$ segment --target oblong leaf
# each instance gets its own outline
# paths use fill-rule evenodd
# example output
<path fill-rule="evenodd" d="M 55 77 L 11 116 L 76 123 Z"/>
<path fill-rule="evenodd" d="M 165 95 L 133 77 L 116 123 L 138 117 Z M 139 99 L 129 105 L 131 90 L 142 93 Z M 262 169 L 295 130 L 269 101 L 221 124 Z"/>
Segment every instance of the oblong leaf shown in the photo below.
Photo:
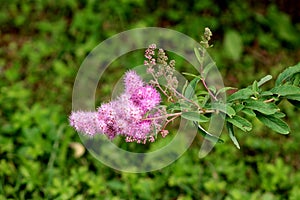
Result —
<path fill-rule="evenodd" d="M 224 87 L 220 89 L 219 89 L 217 93 L 216 92 L 216 96 L 220 94 L 221 93 L 223 93 L 229 90 L 232 90 L 237 88 L 231 87 Z"/>
<path fill-rule="evenodd" d="M 189 76 L 195 77 L 199 77 L 199 75 L 197 75 L 187 72 L 182 72 L 182 74 Z"/>
<path fill-rule="evenodd" d="M 231 102 L 237 100 L 243 100 L 247 99 L 251 96 L 254 95 L 254 91 L 252 89 L 248 88 L 244 88 L 244 89 L 239 90 L 228 97 L 227 101 Z"/>
<path fill-rule="evenodd" d="M 297 73 L 300 73 L 300 63 L 299 63 L 294 66 L 290 67 L 286 69 L 280 74 L 279 75 L 277 79 L 276 78 L 275 86 L 279 86 L 279 85 L 284 83 L 286 80 L 292 76 Z"/>
<path fill-rule="evenodd" d="M 228 122 L 232 124 L 243 131 L 247 132 L 248 131 L 252 130 L 252 124 L 246 119 L 237 115 L 232 118 L 228 118 L 226 119 L 227 121 Z"/>
<path fill-rule="evenodd" d="M 300 95 L 300 88 L 296 86 L 290 85 L 281 85 L 276 87 L 275 87 L 269 91 L 273 92 L 272 93 L 282 96 L 293 95 Z"/>
<path fill-rule="evenodd" d="M 300 73 L 296 73 L 298 74 L 295 74 L 293 78 L 294 78 L 293 83 L 293 85 L 298 86 L 300 85 Z"/>
<path fill-rule="evenodd" d="M 236 104 L 232 106 L 234 109 L 236 113 L 237 113 L 243 109 L 244 109 L 244 105 L 242 104 Z"/>
<path fill-rule="evenodd" d="M 270 91 L 264 91 L 260 93 L 260 97 L 261 95 L 262 97 L 265 96 L 271 96 L 274 94 Z"/>
<path fill-rule="evenodd" d="M 183 94 L 185 90 L 186 92 L 186 89 L 189 83 L 188 80 L 186 80 L 184 85 L 182 89 L 182 94 Z"/>
<path fill-rule="evenodd" d="M 300 94 L 298 95 L 288 95 L 284 97 L 288 99 L 288 100 L 299 101 L 300 101 Z"/>
<path fill-rule="evenodd" d="M 280 109 L 273 103 L 269 102 L 269 103 L 259 100 L 256 100 L 250 99 L 246 101 L 245 102 L 245 108 L 247 108 L 258 111 L 264 114 L 269 115 L 276 113 Z"/>
<path fill-rule="evenodd" d="M 195 93 L 195 89 L 197 84 L 200 80 L 200 78 L 199 77 L 195 77 L 188 85 L 185 91 L 184 92 L 184 96 L 189 99 L 191 99 Z"/>
<path fill-rule="evenodd" d="M 252 89 L 255 93 L 259 93 L 259 91 L 258 82 L 255 80 L 252 85 Z"/>
<path fill-rule="evenodd" d="M 280 133 L 281 134 L 288 134 L 290 131 L 289 126 L 282 120 L 271 115 L 265 115 L 258 113 L 257 114 L 257 118 L 265 125 L 276 132 Z"/>
<path fill-rule="evenodd" d="M 208 140 L 215 143 L 223 143 L 225 142 L 221 139 L 213 135 L 207 131 L 201 126 L 196 122 L 193 122 L 195 126 L 196 126 L 203 137 Z"/>
<path fill-rule="evenodd" d="M 233 117 L 236 113 L 234 109 L 230 106 L 228 104 L 216 103 L 212 103 L 212 104 L 211 108 L 214 109 L 215 109 L 226 114 L 230 117 Z"/>
<path fill-rule="evenodd" d="M 203 62 L 203 56 L 201 56 L 199 50 L 201 49 L 199 48 L 194 47 L 194 52 L 196 57 L 200 64 L 201 63 Z"/>
<path fill-rule="evenodd" d="M 276 112 L 276 113 L 271 116 L 273 116 L 277 118 L 282 118 L 286 116 L 285 113 L 280 112 Z"/>
<path fill-rule="evenodd" d="M 239 150 L 240 148 L 240 146 L 234 134 L 233 125 L 232 124 L 227 122 L 226 125 L 229 135 L 232 141 Z"/>
<path fill-rule="evenodd" d="M 261 78 L 261 79 L 258 83 L 258 87 L 259 87 L 272 79 L 272 76 L 270 75 L 266 75 L 265 77 Z"/>
<path fill-rule="evenodd" d="M 250 117 L 255 117 L 256 116 L 255 112 L 251 109 L 246 108 L 241 111 Z"/>

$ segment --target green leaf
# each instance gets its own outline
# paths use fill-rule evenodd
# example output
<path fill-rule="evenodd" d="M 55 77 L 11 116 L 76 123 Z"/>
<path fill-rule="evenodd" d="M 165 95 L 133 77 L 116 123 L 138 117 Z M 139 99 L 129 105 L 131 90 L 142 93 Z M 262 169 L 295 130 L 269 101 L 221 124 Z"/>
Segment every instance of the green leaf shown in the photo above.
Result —
<path fill-rule="evenodd" d="M 250 99 L 246 101 L 245 102 L 245 108 L 247 108 L 258 111 L 261 113 L 268 115 L 270 115 L 275 113 L 280 110 L 279 109 L 274 103 L 267 103 L 263 101 L 259 100 L 256 100 Z"/>
<path fill-rule="evenodd" d="M 210 98 L 210 96 L 211 95 L 207 94 L 202 101 L 200 106 L 203 107 L 205 107 Z"/>
<path fill-rule="evenodd" d="M 203 57 L 201 56 L 199 51 L 200 49 L 195 47 L 194 50 L 195 55 L 197 59 L 200 63 L 203 63 Z"/>
<path fill-rule="evenodd" d="M 229 135 L 232 141 L 239 150 L 240 148 L 240 146 L 234 134 L 233 125 L 232 124 L 227 122 L 226 125 Z"/>
<path fill-rule="evenodd" d="M 171 103 L 173 104 L 168 105 L 166 109 L 171 111 L 180 110 L 182 109 L 181 104 L 177 102 L 175 103 Z"/>
<path fill-rule="evenodd" d="M 258 87 L 259 87 L 272 79 L 272 76 L 270 75 L 266 75 L 265 77 L 261 78 L 261 79 L 258 83 Z"/>
<path fill-rule="evenodd" d="M 255 80 L 252 85 L 252 90 L 256 93 L 260 92 L 259 91 L 258 84 L 256 80 Z"/>
<path fill-rule="evenodd" d="M 284 113 L 280 112 L 276 112 L 276 113 L 271 116 L 273 116 L 277 118 L 282 118 L 286 116 Z"/>
<path fill-rule="evenodd" d="M 214 94 L 215 94 L 217 90 L 215 86 L 211 86 L 207 88 L 213 93 Z"/>
<path fill-rule="evenodd" d="M 199 77 L 200 79 L 199 75 L 197 75 L 190 73 L 186 72 L 182 72 L 182 74 L 194 77 Z"/>
<path fill-rule="evenodd" d="M 189 83 L 188 80 L 186 80 L 184 85 L 182 89 L 182 95 L 185 90 L 186 92 L 186 88 L 187 88 Z"/>
<path fill-rule="evenodd" d="M 281 85 L 276 87 L 275 87 L 269 91 L 273 92 L 272 93 L 282 96 L 293 95 L 300 95 L 300 88 L 296 86 L 290 85 Z"/>
<path fill-rule="evenodd" d="M 231 30 L 225 33 L 224 44 L 224 51 L 226 55 L 230 58 L 234 60 L 238 60 L 241 56 L 243 51 L 243 44 L 242 39 L 239 33 L 235 31 Z"/>
<path fill-rule="evenodd" d="M 212 103 L 212 104 L 211 108 L 214 109 L 215 109 L 226 114 L 231 118 L 232 117 L 236 114 L 235 110 L 230 106 L 228 104 L 216 103 Z"/>
<path fill-rule="evenodd" d="M 185 91 L 184 92 L 184 96 L 189 99 L 191 99 L 195 93 L 195 89 L 197 84 L 200 80 L 200 78 L 199 77 L 195 77 L 188 85 Z"/>
<path fill-rule="evenodd" d="M 248 88 L 244 88 L 244 89 L 239 90 L 231 95 L 229 96 L 228 101 L 231 102 L 237 100 L 243 100 L 247 99 L 251 96 L 254 95 L 254 91 L 252 89 Z"/>
<path fill-rule="evenodd" d="M 300 95 L 288 95 L 284 97 L 288 99 L 288 100 L 299 101 L 300 101 Z"/>
<path fill-rule="evenodd" d="M 234 109 L 236 113 L 237 113 L 243 109 L 244 109 L 244 105 L 242 104 L 236 104 L 232 106 Z"/>
<path fill-rule="evenodd" d="M 196 122 L 193 122 L 194 124 L 198 129 L 202 136 L 204 136 L 204 138 L 212 142 L 217 143 L 223 143 L 225 142 L 221 139 L 213 135 L 207 131 Z"/>
<path fill-rule="evenodd" d="M 210 93 L 207 92 L 209 91 L 204 90 L 197 90 L 196 93 L 197 96 L 202 96 L 200 95 L 205 96 Z"/>
<path fill-rule="evenodd" d="M 208 122 L 209 120 L 209 118 L 197 112 L 183 112 L 181 116 L 182 117 L 188 120 L 199 122 Z"/>
<path fill-rule="evenodd" d="M 255 117 L 256 116 L 255 112 L 251 109 L 246 108 L 241 111 L 250 117 Z"/>
<path fill-rule="evenodd" d="M 231 87 L 225 87 L 223 88 L 222 88 L 219 90 L 218 91 L 216 94 L 216 96 L 222 93 L 224 93 L 228 91 L 228 90 L 232 90 L 237 88 Z"/>
<path fill-rule="evenodd" d="M 226 121 L 232 124 L 237 127 L 243 131 L 247 132 L 248 131 L 252 130 L 252 124 L 246 119 L 242 117 L 235 115 L 237 116 L 232 117 L 234 118 L 229 118 L 225 119 L 228 120 Z"/>
<path fill-rule="evenodd" d="M 299 63 L 294 66 L 290 67 L 286 69 L 280 74 L 279 75 L 277 79 L 276 78 L 275 86 L 278 86 L 284 83 L 289 78 L 297 73 L 300 73 L 300 63 Z"/>
<path fill-rule="evenodd" d="M 261 98 L 262 97 L 265 96 L 271 96 L 274 94 L 270 91 L 264 91 L 260 93 Z"/>
<path fill-rule="evenodd" d="M 296 73 L 298 74 L 295 74 L 293 78 L 294 78 L 293 85 L 298 86 L 300 85 L 300 73 Z"/>
<path fill-rule="evenodd" d="M 290 130 L 288 125 L 282 120 L 271 115 L 264 115 L 259 113 L 255 113 L 257 114 L 257 118 L 264 124 L 268 127 L 276 132 L 280 133 L 281 134 L 288 134 Z"/>

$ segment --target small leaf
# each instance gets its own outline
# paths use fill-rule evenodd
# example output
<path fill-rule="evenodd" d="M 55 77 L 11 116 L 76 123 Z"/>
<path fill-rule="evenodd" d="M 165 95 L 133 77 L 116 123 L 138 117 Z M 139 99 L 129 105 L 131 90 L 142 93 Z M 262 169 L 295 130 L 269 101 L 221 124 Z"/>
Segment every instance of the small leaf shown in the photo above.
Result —
<path fill-rule="evenodd" d="M 263 101 L 259 100 L 254 100 L 250 99 L 246 101 L 245 102 L 245 107 L 250 109 L 258 111 L 264 114 L 269 115 L 276 113 L 280 109 L 273 103 L 267 103 Z"/>
<path fill-rule="evenodd" d="M 245 88 L 240 90 L 239 90 L 231 95 L 229 96 L 228 101 L 231 102 L 237 100 L 242 100 L 247 99 L 254 94 L 253 90 L 252 90 L 249 88 Z"/>
<path fill-rule="evenodd" d="M 244 105 L 242 104 L 237 104 L 232 106 L 234 109 L 236 113 L 237 113 L 243 109 L 244 109 Z"/>
<path fill-rule="evenodd" d="M 259 87 L 272 79 L 272 76 L 271 75 L 267 75 L 261 79 L 258 83 L 258 87 Z"/>
<path fill-rule="evenodd" d="M 234 118 L 229 118 L 225 119 L 228 120 L 226 121 L 232 124 L 237 127 L 243 131 L 247 132 L 248 131 L 252 130 L 252 125 L 249 121 L 242 117 L 235 115 L 237 116 L 232 117 Z"/>
<path fill-rule="evenodd" d="M 186 72 L 182 72 L 182 74 L 194 77 L 199 77 L 200 79 L 199 75 L 197 75 L 190 73 Z"/>
<path fill-rule="evenodd" d="M 215 109 L 226 114 L 230 117 L 234 116 L 236 113 L 234 109 L 230 106 L 228 104 L 216 103 L 212 103 L 212 104 L 211 108 L 214 109 Z"/>
<path fill-rule="evenodd" d="M 278 86 L 282 84 L 289 78 L 295 74 L 298 73 L 300 73 L 300 63 L 299 63 L 294 66 L 290 67 L 286 69 L 280 74 L 279 75 L 275 83 L 275 86 Z"/>
<path fill-rule="evenodd" d="M 215 94 L 217 89 L 216 88 L 215 86 L 210 86 L 209 89 L 213 94 Z"/>
<path fill-rule="evenodd" d="M 188 80 L 186 80 L 184 85 L 182 89 L 182 94 L 183 94 L 185 90 L 186 92 L 186 89 L 189 83 Z"/>
<path fill-rule="evenodd" d="M 260 92 L 259 91 L 258 84 L 256 80 L 255 80 L 252 85 L 252 90 L 256 93 Z"/>
<path fill-rule="evenodd" d="M 273 92 L 272 93 L 282 96 L 293 95 L 300 95 L 300 88 L 296 86 L 290 85 L 281 85 L 276 87 L 275 87 L 269 91 Z"/>
<path fill-rule="evenodd" d="M 274 94 L 270 91 L 264 91 L 260 93 L 261 98 L 262 97 L 265 96 L 271 96 Z"/>
<path fill-rule="evenodd" d="M 222 88 L 219 90 L 218 91 L 216 94 L 216 95 L 229 91 L 227 90 L 232 90 L 237 88 L 231 87 L 225 87 L 223 88 Z"/>
<path fill-rule="evenodd" d="M 202 136 L 204 136 L 204 138 L 212 142 L 217 143 L 217 142 L 219 143 L 223 143 L 225 142 L 221 139 L 215 136 L 208 132 L 196 122 L 193 122 L 194 124 L 198 129 Z"/>
<path fill-rule="evenodd" d="M 193 96 L 195 92 L 195 89 L 197 84 L 200 80 L 200 78 L 199 77 L 195 77 L 188 85 L 185 91 L 184 90 L 184 95 L 186 98 L 191 99 Z"/>
<path fill-rule="evenodd" d="M 210 99 L 210 95 L 208 94 L 207 94 L 202 101 L 200 106 L 202 107 L 206 107 L 205 106 L 209 100 Z"/>
<path fill-rule="evenodd" d="M 257 118 L 264 124 L 268 127 L 276 132 L 280 133 L 281 134 L 288 134 L 290 130 L 288 125 L 282 120 L 271 115 L 265 115 L 258 113 L 257 114 Z"/>
<path fill-rule="evenodd" d="M 282 118 L 286 116 L 284 113 L 280 112 L 276 112 L 276 113 L 271 116 L 273 116 L 277 118 Z"/>
<path fill-rule="evenodd" d="M 240 146 L 234 134 L 233 125 L 232 124 L 227 122 L 226 124 L 229 135 L 232 141 L 239 150 L 240 148 Z"/>
<path fill-rule="evenodd" d="M 200 51 L 200 48 L 196 48 L 195 46 L 194 51 L 195 55 L 197 59 L 199 62 L 200 63 L 204 62 L 203 61 L 203 58 L 200 54 L 199 49 Z"/>
<path fill-rule="evenodd" d="M 293 85 L 298 86 L 300 85 L 300 73 L 296 73 L 298 74 L 294 74 L 296 75 L 292 78 L 294 78 Z"/>
<path fill-rule="evenodd" d="M 183 112 L 181 116 L 186 119 L 189 120 L 199 122 L 208 122 L 209 120 L 209 118 L 203 115 L 198 113 L 199 112 Z"/>

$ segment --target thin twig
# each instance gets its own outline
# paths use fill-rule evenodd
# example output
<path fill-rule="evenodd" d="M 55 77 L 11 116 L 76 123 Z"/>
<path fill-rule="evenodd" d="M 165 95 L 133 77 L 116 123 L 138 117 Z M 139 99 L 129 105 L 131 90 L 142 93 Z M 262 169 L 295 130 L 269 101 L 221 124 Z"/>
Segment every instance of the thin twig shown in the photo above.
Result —
<path fill-rule="evenodd" d="M 162 129 L 162 130 L 166 130 L 165 129 L 167 125 L 178 117 L 180 116 L 175 116 L 169 120 L 167 120 L 167 121 L 164 125 Z"/>
<path fill-rule="evenodd" d="M 216 101 L 218 101 L 218 99 L 216 97 L 211 91 L 208 87 L 205 81 L 205 77 L 203 76 L 204 70 L 203 62 L 204 61 L 200 62 L 200 69 L 201 81 L 203 85 L 208 92 L 211 97 Z M 201 52 L 200 52 L 203 59 L 204 59 L 205 53 L 205 52 L 201 50 Z"/>
<path fill-rule="evenodd" d="M 145 120 L 151 120 L 162 119 L 175 116 L 177 117 L 183 114 L 181 113 L 183 112 L 178 112 L 180 113 L 172 113 L 160 116 L 156 117 L 148 118 L 142 119 Z"/>
<path fill-rule="evenodd" d="M 214 95 L 208 87 L 203 77 L 202 76 L 201 81 L 202 83 L 212 98 L 216 101 L 218 101 L 218 99 L 217 99 L 215 95 L 214 97 Z"/>
<path fill-rule="evenodd" d="M 195 102 L 187 98 L 176 90 L 177 89 L 172 88 L 175 93 L 180 97 L 186 101 L 191 103 L 196 106 L 198 110 L 202 110 L 202 108 Z"/>
<path fill-rule="evenodd" d="M 263 102 L 267 103 L 272 102 L 276 100 L 273 98 L 269 99 L 268 99 Z"/>

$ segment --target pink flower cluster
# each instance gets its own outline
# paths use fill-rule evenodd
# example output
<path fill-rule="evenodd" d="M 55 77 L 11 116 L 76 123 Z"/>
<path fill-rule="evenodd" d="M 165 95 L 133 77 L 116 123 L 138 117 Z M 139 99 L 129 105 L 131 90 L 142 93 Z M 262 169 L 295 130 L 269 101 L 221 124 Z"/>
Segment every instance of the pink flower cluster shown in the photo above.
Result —
<path fill-rule="evenodd" d="M 69 118 L 70 125 L 75 128 L 78 132 L 82 132 L 90 136 L 94 136 L 96 134 L 105 134 L 108 138 L 113 139 L 115 136 L 120 135 L 125 136 L 127 142 L 145 143 L 148 141 L 153 142 L 155 139 L 155 134 L 152 133 L 161 131 L 161 126 L 162 120 L 158 117 L 162 114 L 160 109 L 156 108 L 159 104 L 161 100 L 160 95 L 154 87 L 145 84 L 135 71 L 128 71 L 125 75 L 124 80 L 125 90 L 123 94 L 115 100 L 101 105 L 97 110 L 97 112 L 81 112 L 83 111 L 72 112 Z"/>
<path fill-rule="evenodd" d="M 148 59 L 144 61 L 144 65 L 150 67 L 148 68 L 152 68 L 155 64 L 156 66 L 156 60 L 153 56 L 155 55 L 156 45 L 157 44 L 152 44 L 146 49 L 145 54 L 145 58 L 146 58 Z"/>

